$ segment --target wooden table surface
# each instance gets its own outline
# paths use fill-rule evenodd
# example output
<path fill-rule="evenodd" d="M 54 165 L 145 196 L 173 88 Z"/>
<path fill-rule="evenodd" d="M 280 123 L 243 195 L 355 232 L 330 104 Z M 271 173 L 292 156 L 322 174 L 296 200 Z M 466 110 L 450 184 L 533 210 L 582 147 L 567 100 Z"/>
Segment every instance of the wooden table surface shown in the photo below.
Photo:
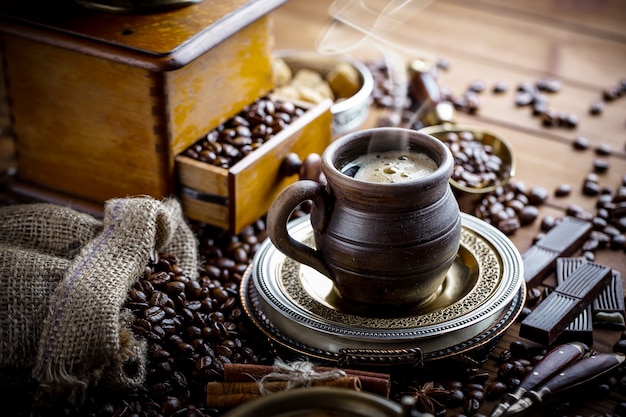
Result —
<path fill-rule="evenodd" d="M 513 2 L 501 0 L 439 0 L 432 2 L 413 1 L 428 6 L 413 14 L 407 5 L 406 22 L 387 32 L 374 30 L 375 34 L 356 46 L 352 41 L 364 36 L 363 32 L 349 31 L 338 46 L 357 58 L 366 60 L 383 59 L 383 51 L 392 51 L 406 61 L 418 57 L 432 57 L 449 61 L 449 70 L 439 72 L 438 81 L 460 96 L 474 81 L 481 80 L 488 86 L 480 95 L 481 107 L 475 116 L 459 112 L 456 119 L 459 123 L 486 127 L 502 134 L 512 143 L 518 162 L 515 178 L 528 186 L 541 186 L 550 191 L 549 201 L 540 208 L 540 218 L 532 225 L 521 228 L 510 238 L 521 253 L 528 249 L 539 230 L 540 220 L 546 215 L 563 217 L 567 207 L 576 204 L 594 213 L 596 198 L 583 195 L 581 188 L 583 180 L 592 170 L 595 158 L 608 159 L 611 168 L 599 177 L 601 185 L 616 189 L 626 174 L 626 96 L 607 103 L 602 114 L 595 117 L 589 113 L 590 104 L 601 99 L 603 92 L 626 78 L 626 2 L 617 0 L 596 1 L 582 0 L 524 0 Z M 321 41 L 331 24 L 330 8 L 332 1 L 292 0 L 275 12 L 275 49 L 315 49 L 320 45 L 330 45 Z M 548 98 L 554 109 L 577 115 L 580 122 L 576 128 L 545 128 L 527 107 L 518 107 L 515 103 L 515 89 L 522 82 L 535 82 L 545 77 L 560 80 L 562 89 Z M 614 411 L 615 404 L 626 398 L 613 392 L 607 400 L 586 402 L 569 414 L 586 416 Z M 609 353 L 622 333 L 614 330 L 594 330 L 593 350 Z M 596 261 L 626 273 L 626 251 L 597 250 Z M 519 339 L 519 324 L 514 324 L 502 338 L 493 353 L 494 358 L 513 341 Z M 560 184 L 570 184 L 573 190 L 567 198 L 554 197 L 553 191 Z M 580 136 L 587 138 L 592 146 L 586 151 L 574 150 L 573 141 Z M 490 89 L 499 80 L 508 83 L 508 92 L 495 95 Z M 594 151 L 599 145 L 608 145 L 613 153 L 601 158 Z M 364 127 L 375 126 L 381 113 L 374 110 Z M 494 376 L 497 370 L 495 360 L 489 360 L 483 366 Z M 488 416 L 495 403 L 487 401 L 480 410 Z M 378 34 L 385 34 L 384 42 L 375 40 Z M 335 1 L 345 5 L 349 1 Z"/>

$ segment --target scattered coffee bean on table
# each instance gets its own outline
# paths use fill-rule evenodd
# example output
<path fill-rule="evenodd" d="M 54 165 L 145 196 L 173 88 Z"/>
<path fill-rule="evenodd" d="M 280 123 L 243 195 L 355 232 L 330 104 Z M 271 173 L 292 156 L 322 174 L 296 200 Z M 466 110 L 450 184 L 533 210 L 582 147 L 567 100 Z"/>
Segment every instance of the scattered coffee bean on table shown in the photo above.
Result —
<path fill-rule="evenodd" d="M 576 149 L 581 150 L 585 150 L 589 148 L 590 144 L 589 145 L 589 140 L 585 137 L 581 136 L 577 136 L 579 137 L 576 137 L 573 143 L 573 147 Z"/>
<path fill-rule="evenodd" d="M 571 186 L 568 184 L 561 184 L 555 189 L 554 194 L 555 196 L 560 197 L 564 197 L 570 195 L 571 191 Z"/>
<path fill-rule="evenodd" d="M 521 181 L 511 181 L 503 186 L 496 187 L 495 191 L 481 198 L 477 203 L 473 213 L 477 217 L 494 226 L 506 234 L 511 235 L 519 228 L 533 223 L 537 218 L 539 213 L 538 206 L 542 204 L 547 196 L 547 191 L 540 187 L 532 187 L 529 191 Z M 528 197 L 532 194 L 534 196 L 532 200 Z"/>

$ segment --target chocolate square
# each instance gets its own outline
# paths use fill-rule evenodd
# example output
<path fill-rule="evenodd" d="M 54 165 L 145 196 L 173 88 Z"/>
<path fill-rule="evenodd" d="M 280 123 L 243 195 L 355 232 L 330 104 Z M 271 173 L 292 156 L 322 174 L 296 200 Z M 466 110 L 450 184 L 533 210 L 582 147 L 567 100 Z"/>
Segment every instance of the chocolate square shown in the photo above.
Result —
<path fill-rule="evenodd" d="M 569 216 L 563 218 L 538 241 L 525 252 L 522 256 L 525 281 L 530 286 L 536 285 L 545 277 L 551 273 L 555 266 L 557 258 L 571 255 L 580 248 L 589 235 L 592 229 L 592 223 Z"/>
<path fill-rule="evenodd" d="M 604 290 L 611 280 L 612 270 L 606 266 L 591 262 L 586 262 L 575 270 L 565 281 L 557 286 L 522 322 L 520 326 L 520 336 L 551 346 L 555 341 L 578 315 L 591 304 L 596 297 Z"/>

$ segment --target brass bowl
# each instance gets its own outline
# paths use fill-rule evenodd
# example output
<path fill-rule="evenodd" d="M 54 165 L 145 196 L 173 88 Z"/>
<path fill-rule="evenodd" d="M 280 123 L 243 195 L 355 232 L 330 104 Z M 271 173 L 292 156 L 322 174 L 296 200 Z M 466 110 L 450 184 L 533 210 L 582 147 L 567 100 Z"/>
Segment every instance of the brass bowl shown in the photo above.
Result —
<path fill-rule="evenodd" d="M 75 0 L 76 3 L 84 7 L 98 11 L 103 12 L 126 14 L 137 14 L 161 12 L 183 7 L 193 4 L 199 3 L 203 0 Z"/>
<path fill-rule="evenodd" d="M 342 134 L 356 129 L 364 123 L 369 113 L 369 108 L 374 87 L 374 81 L 372 73 L 362 62 L 345 56 L 331 55 L 323 55 L 312 51 L 290 50 L 280 50 L 274 52 L 274 56 L 283 60 L 294 74 L 300 69 L 309 69 L 317 72 L 324 77 L 339 63 L 344 62 L 348 63 L 355 68 L 359 75 L 361 84 L 359 90 L 351 97 L 335 101 L 330 109 L 333 118 L 332 125 L 334 134 Z"/>
<path fill-rule="evenodd" d="M 301 388 L 277 393 L 248 402 L 236 407 L 227 413 L 224 417 L 321 417 L 325 416 L 342 417 L 401 417 L 405 415 L 400 405 L 381 396 L 365 392 L 352 391 L 347 389 L 319 387 Z"/>
<path fill-rule="evenodd" d="M 495 132 L 481 127 L 464 125 L 458 125 L 450 123 L 443 123 L 445 124 L 430 126 L 420 129 L 420 132 L 433 136 L 443 141 L 448 133 L 452 133 L 471 132 L 475 139 L 492 148 L 494 153 L 501 159 L 502 163 L 500 171 L 496 174 L 497 178 L 495 182 L 487 186 L 479 187 L 471 187 L 463 185 L 451 178 L 450 182 L 451 186 L 460 203 L 473 202 L 486 195 L 495 191 L 498 187 L 505 186 L 514 177 L 516 168 L 516 159 L 513 147 L 505 137 Z"/>

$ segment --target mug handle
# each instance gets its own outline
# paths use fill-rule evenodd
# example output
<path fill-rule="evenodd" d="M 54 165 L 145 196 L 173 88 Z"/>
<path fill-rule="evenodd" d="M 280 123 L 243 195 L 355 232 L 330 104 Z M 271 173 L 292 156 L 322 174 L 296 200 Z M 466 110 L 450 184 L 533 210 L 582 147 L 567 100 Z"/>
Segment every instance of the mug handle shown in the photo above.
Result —
<path fill-rule="evenodd" d="M 282 253 L 298 262 L 310 266 L 331 279 L 333 277 L 320 251 L 302 243 L 294 239 L 289 233 L 287 226 L 291 214 L 298 205 L 304 201 L 311 200 L 317 211 L 321 214 L 317 223 L 312 225 L 314 230 L 323 233 L 326 228 L 330 205 L 330 196 L 323 185 L 313 180 L 299 180 L 286 187 L 277 197 L 268 211 L 266 222 L 266 230 L 271 241 Z"/>

